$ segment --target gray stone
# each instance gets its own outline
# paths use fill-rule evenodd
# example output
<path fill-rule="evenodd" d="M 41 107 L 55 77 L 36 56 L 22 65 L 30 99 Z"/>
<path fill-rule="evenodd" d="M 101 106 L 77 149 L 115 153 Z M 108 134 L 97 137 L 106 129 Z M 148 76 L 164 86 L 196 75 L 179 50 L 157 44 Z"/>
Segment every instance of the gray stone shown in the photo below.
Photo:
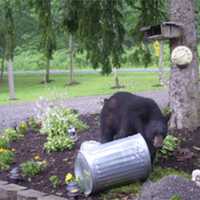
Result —
<path fill-rule="evenodd" d="M 9 183 L 6 181 L 1 181 L 0 179 L 0 185 L 4 185 Z"/>
<path fill-rule="evenodd" d="M 152 183 L 144 184 L 139 197 L 138 200 L 170 200 L 171 198 L 176 196 L 181 198 L 181 200 L 200 200 L 200 187 L 199 187 L 193 182 L 182 177 L 178 176 L 166 176 L 159 181 L 155 183 Z"/>
<path fill-rule="evenodd" d="M 45 194 L 45 193 L 30 189 L 29 190 L 25 190 L 18 192 L 17 196 L 17 200 L 36 200 L 40 197 L 44 196 Z"/>
<path fill-rule="evenodd" d="M 50 196 L 40 197 L 39 196 L 38 200 L 69 200 L 66 198 L 60 197 L 53 195 L 48 195 Z"/>
<path fill-rule="evenodd" d="M 14 184 L 8 184 L 6 185 L 0 185 L 0 200 L 16 200 L 17 198 L 17 193 L 22 190 L 24 190 L 27 188 L 25 187 Z"/>

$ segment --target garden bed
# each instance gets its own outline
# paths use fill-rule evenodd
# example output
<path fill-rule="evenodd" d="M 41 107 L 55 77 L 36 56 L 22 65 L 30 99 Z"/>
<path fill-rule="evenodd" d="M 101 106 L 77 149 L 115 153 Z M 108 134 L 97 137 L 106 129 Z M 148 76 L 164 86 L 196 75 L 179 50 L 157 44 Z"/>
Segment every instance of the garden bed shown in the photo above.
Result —
<path fill-rule="evenodd" d="M 72 150 L 66 150 L 62 152 L 53 152 L 48 154 L 44 149 L 43 145 L 46 140 L 46 136 L 35 132 L 30 130 L 28 132 L 22 139 L 11 143 L 11 148 L 15 150 L 15 159 L 14 163 L 11 168 L 18 166 L 25 161 L 33 159 L 38 155 L 42 160 L 46 160 L 48 164 L 44 171 L 30 179 L 26 178 L 18 184 L 47 193 L 57 194 L 58 195 L 67 197 L 66 190 L 65 177 L 68 172 L 73 174 L 74 160 L 76 156 L 82 142 L 88 140 L 100 140 L 99 119 L 99 115 L 85 115 L 80 117 L 89 127 L 88 129 L 79 134 L 79 138 L 75 146 Z M 200 167 L 200 158 L 198 157 L 200 150 L 200 130 L 196 131 L 198 132 L 192 133 L 193 137 L 189 137 L 188 135 L 183 133 L 178 135 L 182 142 L 181 147 L 185 148 L 180 151 L 175 152 L 171 158 L 165 159 L 160 159 L 156 165 L 163 167 L 169 167 L 184 171 L 190 173 L 194 169 Z M 61 185 L 55 190 L 49 180 L 49 177 L 56 175 L 61 181 Z M 133 199 L 134 194 L 127 195 L 127 193 L 121 190 L 116 198 L 122 199 L 124 198 L 129 199 Z M 0 180 L 5 180 L 9 181 L 9 171 L 0 172 Z M 90 196 L 91 199 L 100 199 L 103 197 L 100 195 Z M 79 199 L 84 199 L 84 197 L 80 197 Z"/>

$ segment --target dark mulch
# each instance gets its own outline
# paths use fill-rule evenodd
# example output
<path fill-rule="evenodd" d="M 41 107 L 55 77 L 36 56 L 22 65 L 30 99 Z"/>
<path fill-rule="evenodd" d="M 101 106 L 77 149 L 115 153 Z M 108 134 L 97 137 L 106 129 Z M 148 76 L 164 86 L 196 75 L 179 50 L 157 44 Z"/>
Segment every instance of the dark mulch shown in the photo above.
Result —
<path fill-rule="evenodd" d="M 21 185 L 48 193 L 52 193 L 57 194 L 62 196 L 66 196 L 65 185 L 63 184 L 56 190 L 55 191 L 50 183 L 49 177 L 53 175 L 58 175 L 64 184 L 64 179 L 65 175 L 69 172 L 73 173 L 74 160 L 76 156 L 82 142 L 88 140 L 100 140 L 99 121 L 99 115 L 85 115 L 80 118 L 89 125 L 89 130 L 85 131 L 79 135 L 79 139 L 74 149 L 74 150 L 55 153 L 47 154 L 43 149 L 43 145 L 47 137 L 30 131 L 23 140 L 12 143 L 11 147 L 16 149 L 16 157 L 15 164 L 11 167 L 19 166 L 23 162 L 32 159 L 36 155 L 40 155 L 41 158 L 48 161 L 48 165 L 47 169 L 39 175 L 31 179 L 31 181 L 26 180 L 20 183 Z M 200 129 L 190 135 L 194 137 L 187 136 L 189 135 L 185 133 L 178 133 L 178 137 L 182 139 L 182 143 L 181 147 L 185 149 L 180 156 L 180 152 L 176 152 L 174 156 L 167 160 L 160 160 L 159 163 L 162 167 L 171 167 L 179 169 L 189 172 L 196 168 L 200 165 L 199 151 L 200 153 Z M 2 172 L 0 175 L 0 180 L 7 180 L 9 172 Z M 90 197 L 90 199 L 100 199 L 99 195 Z M 84 199 L 82 196 L 80 199 Z M 192 156 L 190 154 L 192 151 Z M 178 156 L 179 162 L 177 159 Z"/>

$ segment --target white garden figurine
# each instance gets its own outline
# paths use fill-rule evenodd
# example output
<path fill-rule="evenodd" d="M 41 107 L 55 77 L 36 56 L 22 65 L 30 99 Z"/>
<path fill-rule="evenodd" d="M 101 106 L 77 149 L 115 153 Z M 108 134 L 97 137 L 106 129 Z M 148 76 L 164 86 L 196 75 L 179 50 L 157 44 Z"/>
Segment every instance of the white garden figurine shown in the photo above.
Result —
<path fill-rule="evenodd" d="M 198 169 L 196 169 L 192 171 L 192 181 L 194 181 L 200 188 L 200 170 Z"/>
<path fill-rule="evenodd" d="M 191 50 L 186 46 L 179 46 L 177 47 L 172 51 L 171 58 L 172 63 L 180 66 L 186 65 L 191 63 L 193 58 L 193 55 Z"/>

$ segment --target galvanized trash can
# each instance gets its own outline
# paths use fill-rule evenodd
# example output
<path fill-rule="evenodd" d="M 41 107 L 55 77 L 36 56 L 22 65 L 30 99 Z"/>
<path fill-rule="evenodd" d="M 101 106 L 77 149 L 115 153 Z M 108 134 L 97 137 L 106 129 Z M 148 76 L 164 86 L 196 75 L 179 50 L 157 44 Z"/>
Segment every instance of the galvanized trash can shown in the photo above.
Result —
<path fill-rule="evenodd" d="M 75 161 L 75 175 L 79 182 L 86 196 L 90 195 L 90 194 L 107 188 L 111 186 L 132 182 L 141 179 L 145 179 L 151 171 L 151 159 L 149 150 L 147 145 L 144 139 L 140 133 L 136 135 L 132 136 L 110 142 L 109 143 L 101 144 L 95 141 L 89 141 L 82 143 L 80 150 Z"/>

